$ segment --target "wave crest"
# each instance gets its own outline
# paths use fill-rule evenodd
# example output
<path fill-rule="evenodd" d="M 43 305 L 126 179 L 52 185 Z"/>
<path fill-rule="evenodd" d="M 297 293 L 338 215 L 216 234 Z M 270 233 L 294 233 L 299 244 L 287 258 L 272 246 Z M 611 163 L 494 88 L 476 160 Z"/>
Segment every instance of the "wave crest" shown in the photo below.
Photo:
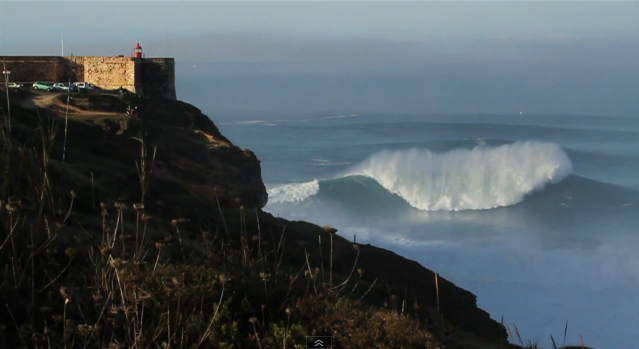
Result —
<path fill-rule="evenodd" d="M 313 181 L 302 183 L 295 183 L 278 186 L 267 190 L 269 203 L 299 202 L 303 201 L 310 197 L 315 195 L 319 192 L 320 188 L 318 179 Z"/>
<path fill-rule="evenodd" d="M 556 183 L 567 177 L 572 171 L 572 164 L 566 153 L 557 144 L 538 142 L 517 142 L 511 144 L 494 147 L 476 147 L 472 149 L 459 149 L 443 153 L 434 153 L 428 150 L 383 151 L 374 154 L 351 171 L 348 175 L 362 175 L 374 179 L 388 191 L 400 196 L 415 208 L 428 211 L 445 210 L 450 211 L 488 209 L 515 204 L 523 200 L 525 195 L 542 188 L 548 183 Z"/>

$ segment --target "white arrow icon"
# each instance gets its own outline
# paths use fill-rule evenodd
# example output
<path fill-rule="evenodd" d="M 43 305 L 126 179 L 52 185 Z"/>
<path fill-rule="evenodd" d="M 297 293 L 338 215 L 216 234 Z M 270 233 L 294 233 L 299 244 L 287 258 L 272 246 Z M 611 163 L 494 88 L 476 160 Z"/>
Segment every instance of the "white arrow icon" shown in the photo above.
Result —
<path fill-rule="evenodd" d="M 319 346 L 323 347 L 323 341 L 319 339 L 315 341 L 314 344 L 315 347 L 321 347 Z"/>

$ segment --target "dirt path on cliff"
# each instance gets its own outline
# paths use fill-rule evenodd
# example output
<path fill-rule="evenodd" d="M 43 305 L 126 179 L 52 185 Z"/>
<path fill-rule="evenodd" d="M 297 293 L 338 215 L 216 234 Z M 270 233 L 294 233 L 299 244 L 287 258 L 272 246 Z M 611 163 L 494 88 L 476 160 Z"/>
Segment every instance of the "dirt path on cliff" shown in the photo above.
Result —
<path fill-rule="evenodd" d="M 47 109 L 66 112 L 67 108 L 67 104 L 62 102 L 60 99 L 60 93 L 52 92 L 46 92 L 34 91 L 28 96 L 21 98 L 17 98 L 13 100 L 16 104 L 28 109 Z M 89 110 L 85 110 L 70 104 L 68 106 L 69 113 L 76 117 L 87 116 L 102 116 L 121 117 L 125 117 L 124 113 L 110 112 Z M 75 95 L 71 95 L 72 100 Z"/>
<path fill-rule="evenodd" d="M 55 94 L 50 94 L 46 95 L 38 93 L 33 93 L 26 97 L 11 98 L 12 102 L 16 103 L 22 107 L 29 109 L 46 108 L 46 106 L 52 104 L 54 99 L 59 95 Z"/>

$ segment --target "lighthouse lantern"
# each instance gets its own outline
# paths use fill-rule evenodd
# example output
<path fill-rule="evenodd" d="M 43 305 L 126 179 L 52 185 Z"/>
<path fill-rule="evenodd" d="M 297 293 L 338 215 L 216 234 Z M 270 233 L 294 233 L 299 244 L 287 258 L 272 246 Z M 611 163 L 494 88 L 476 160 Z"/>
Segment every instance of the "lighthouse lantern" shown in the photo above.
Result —
<path fill-rule="evenodd" d="M 142 48 L 139 43 L 139 42 L 140 41 L 136 42 L 136 46 L 134 48 L 133 57 L 136 58 L 141 58 L 143 57 L 142 52 Z"/>

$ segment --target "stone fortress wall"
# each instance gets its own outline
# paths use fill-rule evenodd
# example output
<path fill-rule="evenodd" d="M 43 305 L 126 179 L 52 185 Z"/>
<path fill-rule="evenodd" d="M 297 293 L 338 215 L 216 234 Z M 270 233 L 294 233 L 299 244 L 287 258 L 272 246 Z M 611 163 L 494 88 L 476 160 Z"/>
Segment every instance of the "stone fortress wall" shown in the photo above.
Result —
<path fill-rule="evenodd" d="M 51 83 L 60 82 L 86 82 L 107 90 L 114 90 L 120 87 L 137 94 L 148 96 L 160 96 L 176 100 L 175 79 L 175 63 L 173 58 L 139 58 L 119 56 L 112 57 L 94 56 L 0 56 L 0 69 L 3 63 L 6 69 L 11 71 L 10 81 L 27 85 L 37 81 L 42 81 Z"/>
<path fill-rule="evenodd" d="M 131 57 L 101 57 L 73 57 L 67 58 L 74 63 L 83 67 L 83 81 L 90 83 L 104 89 L 111 90 L 117 89 L 121 86 L 130 91 L 135 92 L 135 80 L 136 74 L 135 70 L 136 62 Z"/>

